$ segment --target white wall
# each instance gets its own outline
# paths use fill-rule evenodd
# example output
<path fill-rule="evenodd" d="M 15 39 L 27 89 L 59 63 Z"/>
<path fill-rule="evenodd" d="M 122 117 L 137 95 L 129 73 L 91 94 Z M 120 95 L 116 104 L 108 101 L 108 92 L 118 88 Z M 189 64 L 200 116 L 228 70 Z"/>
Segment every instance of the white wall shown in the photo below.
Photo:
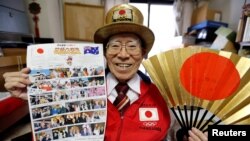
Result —
<path fill-rule="evenodd" d="M 210 7 L 214 9 L 222 11 L 222 22 L 225 22 L 229 24 L 229 28 L 233 29 L 235 31 L 237 30 L 238 22 L 240 18 L 241 14 L 242 8 L 243 5 L 245 0 L 210 0 L 209 8 Z"/>

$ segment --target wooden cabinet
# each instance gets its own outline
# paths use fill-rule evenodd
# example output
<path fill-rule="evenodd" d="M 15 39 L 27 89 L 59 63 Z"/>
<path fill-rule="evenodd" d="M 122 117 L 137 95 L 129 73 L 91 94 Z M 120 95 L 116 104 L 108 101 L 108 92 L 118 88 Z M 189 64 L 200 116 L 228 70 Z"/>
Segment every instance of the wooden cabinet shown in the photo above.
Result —
<path fill-rule="evenodd" d="M 28 107 L 28 103 L 25 101 L 18 98 L 10 97 L 0 101 L 0 112 L 1 110 L 0 118 L 0 133 L 3 132 L 9 132 L 7 129 L 12 126 L 16 126 L 14 124 L 19 120 L 21 119 L 29 113 Z M 17 71 L 21 69 L 26 66 L 26 47 L 19 48 L 13 47 L 3 47 L 2 49 L 4 56 L 0 56 L 0 92 L 7 91 L 4 87 L 4 83 L 3 74 L 6 72 Z"/>
<path fill-rule="evenodd" d="M 75 3 L 65 3 L 64 6 L 64 25 L 65 39 L 67 40 L 71 40 L 88 41 L 93 42 L 94 33 L 98 28 L 103 26 L 104 22 L 104 6 L 87 5 Z"/>
<path fill-rule="evenodd" d="M 6 72 L 16 71 L 20 70 L 24 67 L 26 66 L 26 48 L 2 48 L 2 49 L 4 56 L 0 57 L 0 91 L 6 91 L 4 87 L 4 83 L 3 74 Z"/>

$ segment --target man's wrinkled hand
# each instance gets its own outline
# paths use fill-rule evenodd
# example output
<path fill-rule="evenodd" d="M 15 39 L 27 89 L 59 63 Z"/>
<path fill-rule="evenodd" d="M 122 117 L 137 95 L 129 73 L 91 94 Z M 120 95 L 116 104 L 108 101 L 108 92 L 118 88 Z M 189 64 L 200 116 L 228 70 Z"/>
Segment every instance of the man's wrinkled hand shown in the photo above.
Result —
<path fill-rule="evenodd" d="M 27 100 L 27 85 L 31 84 L 31 81 L 29 79 L 28 74 L 30 71 L 30 69 L 29 68 L 25 68 L 18 72 L 8 72 L 3 74 L 3 77 L 5 81 L 4 87 L 5 85 L 6 90 L 10 92 L 12 96 Z"/>

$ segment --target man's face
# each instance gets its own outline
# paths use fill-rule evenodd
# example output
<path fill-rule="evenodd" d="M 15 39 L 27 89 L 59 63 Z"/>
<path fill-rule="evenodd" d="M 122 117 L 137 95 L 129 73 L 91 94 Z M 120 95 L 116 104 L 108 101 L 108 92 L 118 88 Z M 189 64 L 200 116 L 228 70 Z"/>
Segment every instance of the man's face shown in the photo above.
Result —
<path fill-rule="evenodd" d="M 107 43 L 106 55 L 107 63 L 110 70 L 117 79 L 121 82 L 125 82 L 132 78 L 136 73 L 138 70 L 141 63 L 143 59 L 144 54 L 145 54 L 143 49 L 142 49 L 140 40 L 136 35 L 132 34 L 118 34 L 120 35 L 115 35 L 110 38 L 108 44 Z"/>

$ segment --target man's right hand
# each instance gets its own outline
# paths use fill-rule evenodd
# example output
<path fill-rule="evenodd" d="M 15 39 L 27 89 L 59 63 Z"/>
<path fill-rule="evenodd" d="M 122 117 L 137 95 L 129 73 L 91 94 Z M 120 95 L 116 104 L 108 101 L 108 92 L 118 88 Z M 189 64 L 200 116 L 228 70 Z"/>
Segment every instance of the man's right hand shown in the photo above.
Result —
<path fill-rule="evenodd" d="M 29 79 L 28 74 L 30 71 L 30 69 L 29 68 L 25 68 L 18 72 L 7 72 L 3 74 L 4 80 L 5 80 L 5 84 L 4 85 L 7 90 L 8 91 L 10 92 L 12 96 L 27 100 L 27 85 L 31 84 L 31 81 Z"/>

